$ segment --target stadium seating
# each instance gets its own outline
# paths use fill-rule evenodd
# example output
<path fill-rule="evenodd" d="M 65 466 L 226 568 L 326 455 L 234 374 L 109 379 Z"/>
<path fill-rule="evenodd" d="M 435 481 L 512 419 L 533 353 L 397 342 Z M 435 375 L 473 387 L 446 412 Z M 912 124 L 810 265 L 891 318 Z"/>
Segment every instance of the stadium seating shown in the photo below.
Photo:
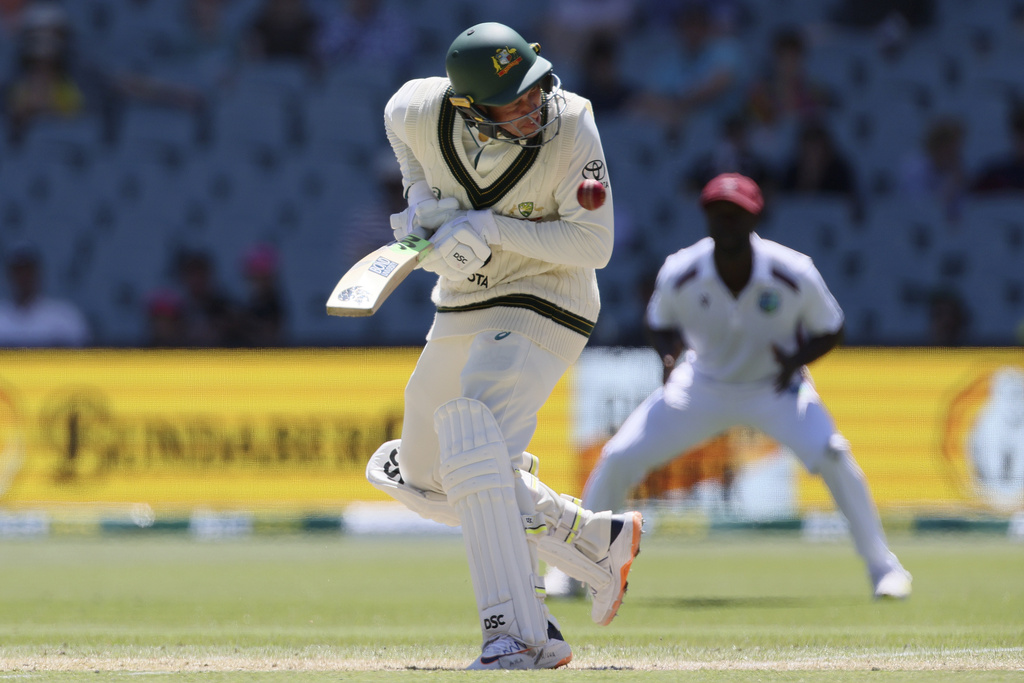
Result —
<path fill-rule="evenodd" d="M 294 344 L 418 344 L 430 323 L 429 274 L 416 274 L 373 319 L 341 321 L 323 315 L 323 299 L 353 254 L 346 248 L 345 217 L 376 194 L 372 163 L 388 150 L 382 124 L 382 107 L 403 78 L 387 65 L 377 70 L 336 65 L 317 77 L 299 65 L 249 63 L 215 94 L 205 120 L 194 112 L 131 101 L 119 109 L 114 139 L 104 137 L 105 119 L 94 109 L 81 119 L 40 121 L 17 146 L 4 135 L 0 151 L 0 249 L 24 237 L 36 240 L 45 251 L 48 290 L 79 302 L 95 323 L 97 344 L 143 344 L 144 294 L 153 288 L 173 284 L 168 261 L 180 246 L 202 247 L 215 253 L 228 288 L 241 297 L 240 255 L 248 245 L 264 240 L 279 247 L 290 314 L 288 338 Z M 761 234 L 811 254 L 847 312 L 850 343 L 927 343 L 927 293 L 940 286 L 960 290 L 972 313 L 969 343 L 1013 343 L 1013 328 L 1024 315 L 1024 198 L 970 198 L 955 223 L 934 206 L 904 201 L 892 190 L 901 159 L 919 146 L 927 124 L 938 114 L 956 114 L 966 122 L 965 157 L 970 170 L 1008 147 L 1006 117 L 1013 94 L 1024 87 L 1024 39 L 1015 24 L 1012 3 L 936 0 L 937 25 L 915 34 L 902 52 L 883 58 L 872 35 L 826 25 L 826 4 L 811 0 L 767 0 L 749 5 L 750 18 L 741 27 L 746 48 L 766 53 L 776 28 L 802 24 L 810 30 L 808 72 L 840 96 L 829 122 L 841 149 L 853 162 L 865 192 L 865 213 L 856 221 L 845 201 L 777 195 L 769 206 Z M 658 127 L 632 115 L 608 114 L 599 118 L 621 231 L 615 256 L 601 277 L 604 305 L 595 341 L 612 344 L 632 338 L 644 287 L 666 254 L 705 235 L 696 199 L 681 183 L 683 171 L 719 137 L 717 120 L 695 116 L 675 140 L 666 140 Z M 182 20 L 180 3 L 78 0 L 65 3 L 75 29 L 79 53 L 100 66 L 135 60 L 150 73 L 173 77 L 179 65 L 164 63 L 140 42 L 177 29 Z M 412 0 L 392 0 L 419 30 L 427 62 L 410 65 L 404 73 L 438 73 L 447 35 L 479 17 L 475 3 L 452 3 L 449 13 Z M 649 64 L 651 48 L 670 38 L 662 26 L 623 32 L 623 73 L 643 75 Z M 231 2 L 228 20 L 236 33 L 262 3 L 257 0 Z M 0 77 L 10 76 L 13 44 L 0 45 Z M 781 161 L 785 147 L 779 142 L 772 161 Z M 543 2 L 529 4 L 543 14 Z"/>

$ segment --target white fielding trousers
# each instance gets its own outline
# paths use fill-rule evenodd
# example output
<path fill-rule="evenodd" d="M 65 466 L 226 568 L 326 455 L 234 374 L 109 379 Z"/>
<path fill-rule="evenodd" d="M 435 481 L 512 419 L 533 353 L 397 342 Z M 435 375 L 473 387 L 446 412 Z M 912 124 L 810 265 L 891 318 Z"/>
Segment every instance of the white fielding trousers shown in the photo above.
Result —
<path fill-rule="evenodd" d="M 458 397 L 476 399 L 488 407 L 497 422 L 513 465 L 523 470 L 531 470 L 523 455 L 536 429 L 537 414 L 568 367 L 566 362 L 519 334 L 490 330 L 471 336 L 445 337 L 428 341 L 406 386 L 400 462 L 402 475 L 407 483 L 422 491 L 444 492 L 439 471 L 439 442 L 434 427 L 434 414 L 438 407 Z"/>
<path fill-rule="evenodd" d="M 664 465 L 701 442 L 733 426 L 745 425 L 756 429 L 792 451 L 810 473 L 822 476 L 840 510 L 848 520 L 855 545 L 873 580 L 901 565 L 888 549 L 876 508 L 863 475 L 850 454 L 848 443 L 837 433 L 834 421 L 823 405 L 809 378 L 797 375 L 787 391 L 777 393 L 771 380 L 762 383 L 732 384 L 714 381 L 694 373 L 690 365 L 684 363 L 676 368 L 665 385 L 657 389 L 627 418 L 618 431 L 607 443 L 584 489 L 582 501 L 585 509 L 621 511 L 629 491 L 643 480 L 647 473 Z"/>

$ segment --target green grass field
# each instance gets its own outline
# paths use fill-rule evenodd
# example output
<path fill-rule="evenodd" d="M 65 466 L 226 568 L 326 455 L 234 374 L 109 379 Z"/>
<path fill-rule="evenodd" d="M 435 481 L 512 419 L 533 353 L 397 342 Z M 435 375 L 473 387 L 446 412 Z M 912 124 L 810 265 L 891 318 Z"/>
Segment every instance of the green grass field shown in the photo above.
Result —
<path fill-rule="evenodd" d="M 461 543 L 458 537 L 377 539 L 312 535 L 202 543 L 184 537 L 66 538 L 0 542 L 0 680 L 98 681 L 307 681 L 463 680 L 472 674 L 460 671 L 479 651 L 479 629 Z M 892 545 L 915 576 L 915 594 L 901 603 L 873 602 L 860 563 L 847 543 L 807 543 L 791 536 L 745 535 L 718 540 L 693 540 L 654 533 L 645 539 L 620 616 L 608 628 L 591 624 L 586 600 L 550 600 L 576 656 L 567 670 L 501 674 L 541 681 L 560 679 L 632 681 L 1018 681 L 1024 679 L 1024 544 L 1003 538 L 956 536 L 930 538 L 894 537 Z"/>

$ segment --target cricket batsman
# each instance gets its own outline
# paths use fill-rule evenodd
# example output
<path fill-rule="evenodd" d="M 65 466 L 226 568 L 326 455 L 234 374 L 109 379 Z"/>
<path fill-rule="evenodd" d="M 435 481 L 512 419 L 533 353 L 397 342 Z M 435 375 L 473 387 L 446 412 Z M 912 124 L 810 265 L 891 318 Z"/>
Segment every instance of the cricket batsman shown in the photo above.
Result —
<path fill-rule="evenodd" d="M 482 651 L 470 669 L 539 669 L 565 666 L 573 655 L 547 608 L 538 557 L 590 586 L 593 620 L 609 624 L 622 601 L 629 569 L 639 548 L 643 517 L 637 512 L 592 511 L 543 484 L 536 476 L 538 459 L 526 451 L 537 425 L 537 414 L 564 373 L 580 354 L 595 324 L 600 306 L 595 270 L 608 264 L 613 244 L 612 198 L 588 211 L 578 201 L 577 188 L 587 177 L 608 184 L 604 153 L 589 101 L 562 88 L 550 62 L 514 30 L 499 23 L 482 23 L 465 30 L 451 43 L 445 62 L 447 76 L 407 81 L 392 97 L 385 108 L 385 130 L 402 172 L 409 208 L 391 218 L 396 240 L 414 230 L 429 233 L 432 247 L 420 266 L 439 275 L 432 297 L 437 313 L 406 391 L 402 439 L 382 444 L 366 468 L 369 481 L 426 518 L 461 526 L 482 632 Z"/>

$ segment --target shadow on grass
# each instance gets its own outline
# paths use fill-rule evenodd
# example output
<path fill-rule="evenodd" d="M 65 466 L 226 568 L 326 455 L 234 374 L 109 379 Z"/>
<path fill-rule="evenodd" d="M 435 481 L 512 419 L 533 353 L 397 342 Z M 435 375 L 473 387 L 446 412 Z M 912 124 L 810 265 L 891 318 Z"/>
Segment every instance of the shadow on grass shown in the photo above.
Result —
<path fill-rule="evenodd" d="M 830 597 L 770 597 L 748 596 L 746 597 L 702 597 L 680 598 L 638 598 L 630 599 L 630 604 L 649 608 L 688 609 L 738 609 L 742 608 L 765 609 L 790 608 L 807 608 L 824 606 L 833 607 L 844 605 L 859 605 L 864 601 L 851 600 L 845 601 Z"/>

